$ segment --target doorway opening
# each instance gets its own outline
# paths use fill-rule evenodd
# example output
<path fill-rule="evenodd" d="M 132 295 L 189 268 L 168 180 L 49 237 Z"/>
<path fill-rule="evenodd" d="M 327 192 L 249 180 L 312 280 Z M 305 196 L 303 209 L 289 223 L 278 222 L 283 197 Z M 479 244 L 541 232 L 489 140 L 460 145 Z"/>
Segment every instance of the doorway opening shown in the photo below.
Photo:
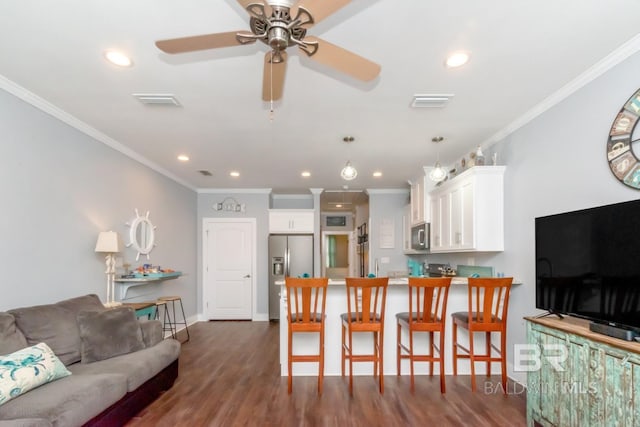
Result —
<path fill-rule="evenodd" d="M 353 232 L 347 232 L 327 231 L 322 233 L 322 276 L 331 279 L 342 279 L 355 274 L 354 261 L 354 255 L 355 251 L 350 248 L 354 248 L 353 241 Z"/>
<path fill-rule="evenodd" d="M 357 253 L 358 246 L 356 226 L 367 222 L 369 214 L 368 195 L 363 191 L 344 188 L 340 190 L 326 190 L 320 195 L 321 215 L 321 224 L 320 228 L 321 234 L 320 246 L 321 252 L 321 275 L 330 279 L 341 279 L 359 276 L 361 260 Z"/>

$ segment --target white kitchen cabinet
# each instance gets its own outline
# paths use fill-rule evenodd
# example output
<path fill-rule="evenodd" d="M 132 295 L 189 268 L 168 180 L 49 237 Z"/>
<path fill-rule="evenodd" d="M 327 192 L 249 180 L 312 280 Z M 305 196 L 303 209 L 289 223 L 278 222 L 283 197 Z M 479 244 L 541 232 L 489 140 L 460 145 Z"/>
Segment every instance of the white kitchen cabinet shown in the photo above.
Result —
<path fill-rule="evenodd" d="M 403 251 L 406 253 L 411 251 L 411 205 L 409 204 L 404 207 L 403 213 Z"/>
<path fill-rule="evenodd" d="M 315 213 L 313 209 L 273 209 L 269 211 L 269 233 L 314 233 L 314 221 Z"/>
<path fill-rule="evenodd" d="M 432 202 L 431 217 L 431 252 L 504 251 L 504 205 L 503 186 L 504 166 L 478 166 L 469 169 L 451 180 L 444 183 L 438 188 L 429 194 Z"/>
<path fill-rule="evenodd" d="M 427 222 L 430 222 L 430 201 L 428 191 L 432 186 L 431 182 L 427 177 L 425 173 L 412 182 L 410 196 L 410 203 L 411 207 L 410 214 L 411 225 L 416 225 Z"/>

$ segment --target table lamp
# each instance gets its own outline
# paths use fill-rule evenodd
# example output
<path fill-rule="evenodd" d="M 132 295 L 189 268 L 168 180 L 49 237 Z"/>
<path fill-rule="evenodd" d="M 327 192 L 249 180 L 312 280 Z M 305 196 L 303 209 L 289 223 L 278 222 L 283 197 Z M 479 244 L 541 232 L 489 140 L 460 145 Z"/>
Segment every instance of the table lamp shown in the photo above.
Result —
<path fill-rule="evenodd" d="M 107 288 L 107 297 L 105 305 L 107 307 L 114 307 L 123 304 L 115 301 L 115 290 L 114 286 L 115 272 L 115 254 L 120 252 L 121 244 L 120 238 L 117 232 L 109 231 L 99 233 L 95 249 L 95 252 L 100 253 L 106 253 L 105 262 L 106 262 Z"/>

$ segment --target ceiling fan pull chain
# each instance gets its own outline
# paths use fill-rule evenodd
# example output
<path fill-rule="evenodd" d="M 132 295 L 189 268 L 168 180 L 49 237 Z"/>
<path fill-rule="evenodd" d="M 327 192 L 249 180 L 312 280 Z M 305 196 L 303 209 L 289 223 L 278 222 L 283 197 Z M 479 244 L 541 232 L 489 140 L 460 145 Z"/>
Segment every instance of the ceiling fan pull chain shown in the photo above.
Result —
<path fill-rule="evenodd" d="M 274 122 L 274 117 L 273 96 L 273 51 L 271 51 L 271 59 L 269 62 L 271 71 L 270 74 L 270 109 L 269 118 L 270 122 Z"/>

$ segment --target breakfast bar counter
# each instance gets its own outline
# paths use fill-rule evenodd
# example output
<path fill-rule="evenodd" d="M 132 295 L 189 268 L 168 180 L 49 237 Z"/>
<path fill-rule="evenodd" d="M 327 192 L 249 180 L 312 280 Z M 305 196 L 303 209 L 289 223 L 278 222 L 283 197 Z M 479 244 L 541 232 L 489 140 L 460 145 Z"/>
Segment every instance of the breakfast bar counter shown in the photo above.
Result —
<path fill-rule="evenodd" d="M 325 338 L 325 375 L 341 375 L 341 325 L 340 314 L 347 311 L 345 280 L 330 279 L 327 292 Z M 390 278 L 387 293 L 384 334 L 384 356 L 383 371 L 385 375 L 396 375 L 396 313 L 408 311 L 408 278 Z M 445 341 L 445 371 L 447 375 L 452 374 L 451 343 L 451 312 L 467 311 L 467 277 L 453 277 L 449 293 L 447 309 Z M 281 286 L 280 325 L 280 363 L 282 376 L 287 376 L 287 311 L 286 292 L 283 281 L 277 281 L 276 285 Z M 293 354 L 317 353 L 318 341 L 318 334 L 295 334 L 293 340 Z M 372 340 L 371 334 L 355 334 L 354 339 L 354 354 L 371 352 Z M 317 375 L 318 363 L 295 363 L 293 367 L 293 375 Z M 371 375 L 373 367 L 371 363 L 358 363 L 354 365 L 354 375 Z M 417 334 L 414 343 L 417 352 L 426 352 L 428 337 L 424 334 Z M 428 370 L 428 363 L 415 363 L 415 374 L 426 374 Z M 470 373 L 469 363 L 461 362 L 458 367 L 459 374 L 465 375 Z M 404 360 L 401 372 L 408 374 L 409 370 L 408 361 Z M 476 368 L 478 374 L 484 374 L 485 364 L 478 364 Z M 476 337 L 475 344 L 484 347 L 484 337 Z M 464 341 L 467 331 L 458 331 Z"/>

